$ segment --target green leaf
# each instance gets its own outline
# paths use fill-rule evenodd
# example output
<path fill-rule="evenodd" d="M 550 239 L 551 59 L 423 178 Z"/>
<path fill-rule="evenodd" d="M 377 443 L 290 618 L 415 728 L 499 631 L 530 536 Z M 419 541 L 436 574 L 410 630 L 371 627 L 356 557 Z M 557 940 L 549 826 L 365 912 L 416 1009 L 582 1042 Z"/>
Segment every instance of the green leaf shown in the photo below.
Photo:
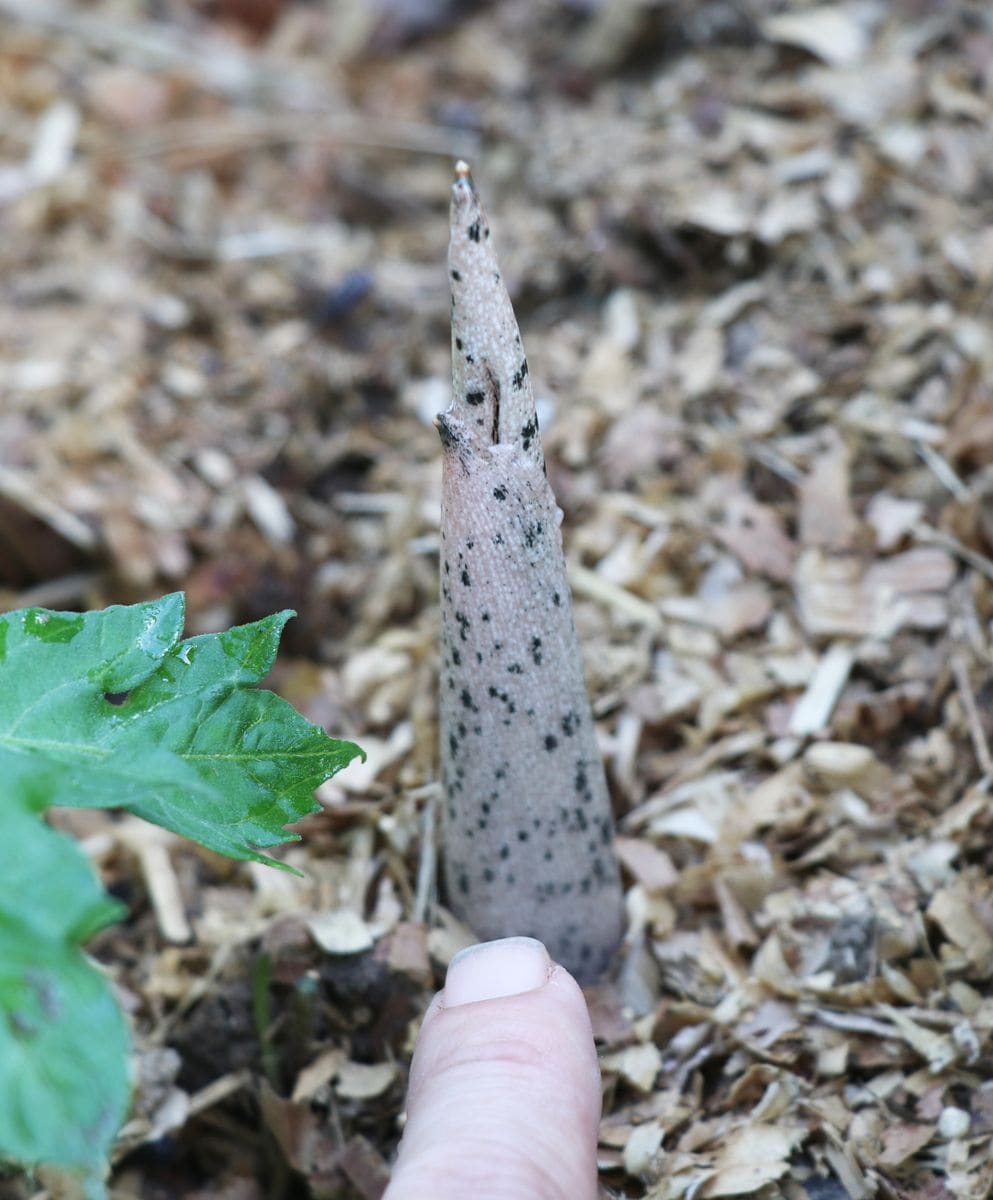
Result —
<path fill-rule="evenodd" d="M 125 1022 L 106 979 L 83 954 L 78 943 L 120 915 L 123 908 L 103 894 L 91 868 L 73 841 L 47 827 L 39 817 L 6 793 L 0 796 L 0 843 L 4 848 L 3 886 L 0 890 L 0 1157 L 26 1163 L 53 1162 L 89 1172 L 101 1172 L 114 1137 L 126 1113 L 129 1093 L 127 1062 L 129 1046 Z"/>
<path fill-rule="evenodd" d="M 332 740 L 275 694 L 253 687 L 270 670 L 289 611 L 220 633 L 180 640 L 184 607 L 181 593 L 147 603 L 79 615 L 28 608 L 0 617 L 0 773 L 21 780 L 22 794 L 29 803 L 124 808 L 231 857 L 274 863 L 258 849 L 297 839 L 283 827 L 318 809 L 313 790 L 362 753 L 354 744 Z"/>
<path fill-rule="evenodd" d="M 0 846 L 4 855 L 0 908 L 0 1157 L 24 1164 L 50 1163 L 70 1170 L 80 1196 L 99 1197 L 110 1145 L 127 1109 L 127 1028 L 107 981 L 79 949 L 82 942 L 121 913 L 120 906 L 105 896 L 76 845 L 44 824 L 41 814 L 50 805 L 123 807 L 233 857 L 270 862 L 258 849 L 289 840 L 285 825 L 318 808 L 313 789 L 363 752 L 353 745 L 332 740 L 276 695 L 254 687 L 271 667 L 289 611 L 234 630 L 183 640 L 184 598 L 178 593 L 153 602 L 81 614 L 30 608 L 0 616 Z"/>

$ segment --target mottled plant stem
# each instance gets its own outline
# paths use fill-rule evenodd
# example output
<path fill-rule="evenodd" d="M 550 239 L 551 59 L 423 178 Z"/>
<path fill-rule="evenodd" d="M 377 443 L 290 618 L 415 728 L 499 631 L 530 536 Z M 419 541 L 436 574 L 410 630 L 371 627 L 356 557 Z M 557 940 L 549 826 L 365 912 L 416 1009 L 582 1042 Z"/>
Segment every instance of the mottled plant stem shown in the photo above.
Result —
<path fill-rule="evenodd" d="M 584 982 L 604 973 L 618 945 L 623 927 L 622 897 L 613 843 L 613 822 L 573 621 L 560 532 L 561 514 L 547 481 L 531 385 L 518 327 L 493 251 L 488 224 L 466 166 L 459 163 L 452 191 L 449 261 L 453 349 L 453 401 L 437 422 L 443 449 L 441 544 L 441 756 L 446 805 L 443 833 L 444 875 L 448 905 L 482 938 L 527 934 L 543 940 L 553 956 Z"/>

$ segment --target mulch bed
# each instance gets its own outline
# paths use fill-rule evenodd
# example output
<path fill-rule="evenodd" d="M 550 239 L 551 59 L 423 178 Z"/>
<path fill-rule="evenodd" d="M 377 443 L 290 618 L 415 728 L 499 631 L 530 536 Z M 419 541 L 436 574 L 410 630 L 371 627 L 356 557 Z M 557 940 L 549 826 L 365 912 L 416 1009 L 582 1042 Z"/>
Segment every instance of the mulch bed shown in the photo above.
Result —
<path fill-rule="evenodd" d="M 472 161 L 521 324 L 563 525 L 579 630 L 618 821 L 631 928 L 615 978 L 587 990 L 603 1061 L 602 1183 L 610 1197 L 984 1198 L 993 1186 L 993 753 L 993 209 L 990 202 L 993 26 L 986 4 L 942 0 L 849 0 L 836 4 L 650 0 L 292 2 L 288 0 L 0 0 L 0 606 L 94 607 L 185 589 L 193 633 L 296 608 L 271 684 L 310 717 L 369 753 L 319 792 L 324 809 L 281 854 L 303 877 L 228 862 L 125 817 L 89 812 L 63 816 L 131 915 L 91 947 L 112 973 L 136 1033 L 136 1108 L 119 1141 L 113 1196 L 379 1198 L 400 1131 L 406 1069 L 420 1013 L 467 934 L 445 910 L 435 882 L 438 455 L 433 416 L 448 404 L 447 194 L 455 157 Z"/>

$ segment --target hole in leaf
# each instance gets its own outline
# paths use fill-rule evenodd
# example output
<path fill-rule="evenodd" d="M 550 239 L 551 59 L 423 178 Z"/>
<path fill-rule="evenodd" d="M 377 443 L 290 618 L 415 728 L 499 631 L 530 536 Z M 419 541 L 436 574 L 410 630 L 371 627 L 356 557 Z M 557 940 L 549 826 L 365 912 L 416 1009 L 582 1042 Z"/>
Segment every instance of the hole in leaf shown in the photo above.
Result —
<path fill-rule="evenodd" d="M 104 693 L 104 699 L 110 704 L 118 707 L 124 705 L 129 697 L 130 691 L 123 691 L 121 692 L 108 692 Z"/>

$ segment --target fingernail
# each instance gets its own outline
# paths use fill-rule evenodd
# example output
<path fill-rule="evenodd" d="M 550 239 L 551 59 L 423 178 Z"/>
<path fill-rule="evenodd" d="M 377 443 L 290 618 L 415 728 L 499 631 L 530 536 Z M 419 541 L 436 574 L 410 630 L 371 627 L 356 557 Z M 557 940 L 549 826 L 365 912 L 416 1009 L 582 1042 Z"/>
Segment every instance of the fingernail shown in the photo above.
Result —
<path fill-rule="evenodd" d="M 551 962 L 543 943 L 530 937 L 512 937 L 470 946 L 456 954 L 449 963 L 444 992 L 444 1004 L 446 1008 L 468 1003 L 524 993 L 542 987 L 548 980 Z"/>

